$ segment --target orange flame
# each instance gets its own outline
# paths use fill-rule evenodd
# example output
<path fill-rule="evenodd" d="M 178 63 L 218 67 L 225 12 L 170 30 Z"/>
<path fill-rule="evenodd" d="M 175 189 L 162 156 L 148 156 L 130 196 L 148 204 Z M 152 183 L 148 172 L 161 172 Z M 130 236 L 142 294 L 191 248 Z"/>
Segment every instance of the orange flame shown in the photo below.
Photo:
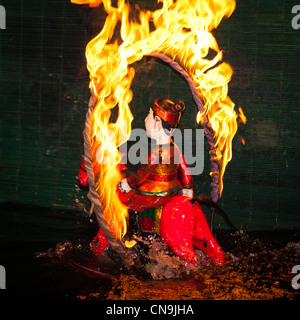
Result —
<path fill-rule="evenodd" d="M 241 142 L 244 146 L 246 143 L 246 142 L 244 138 L 242 137 L 240 137 Z"/>
<path fill-rule="evenodd" d="M 246 124 L 247 120 L 247 119 L 241 107 L 238 108 L 239 114 L 238 113 L 239 121 L 239 122 L 243 122 L 241 123 Z"/>
<path fill-rule="evenodd" d="M 222 62 L 222 53 L 211 31 L 216 28 L 224 17 L 229 17 L 235 9 L 235 0 L 157 0 L 162 4 L 161 8 L 154 11 L 143 10 L 136 6 L 134 12 L 138 19 L 131 18 L 131 7 L 123 0 L 118 1 L 117 7 L 112 6 L 111 0 L 71 0 L 71 2 L 93 6 L 103 4 L 107 17 L 103 28 L 99 34 L 88 43 L 86 50 L 87 65 L 90 73 L 90 91 L 98 97 L 93 116 L 93 142 L 95 172 L 99 181 L 98 189 L 104 208 L 104 214 L 116 237 L 122 237 L 126 231 L 127 209 L 119 201 L 115 191 L 116 186 L 121 178 L 117 168 L 120 157 L 117 148 L 129 138 L 131 130 L 132 115 L 129 106 L 132 99 L 132 92 L 130 88 L 135 71 L 130 65 L 144 56 L 155 52 L 167 55 L 178 62 L 190 75 L 204 104 L 206 114 L 215 132 L 215 139 L 217 155 L 221 165 L 220 172 L 220 195 L 223 188 L 222 178 L 227 164 L 232 158 L 231 152 L 232 140 L 237 130 L 237 116 L 234 110 L 234 104 L 228 96 L 228 84 L 231 78 L 232 70 L 229 64 Z M 112 42 L 118 21 L 121 23 L 120 34 L 123 43 Z M 118 120 L 114 123 L 110 122 L 111 110 L 118 106 Z M 213 58 L 208 58 L 208 53 L 214 53 Z M 197 118 L 200 122 L 201 116 L 200 111 Z"/>

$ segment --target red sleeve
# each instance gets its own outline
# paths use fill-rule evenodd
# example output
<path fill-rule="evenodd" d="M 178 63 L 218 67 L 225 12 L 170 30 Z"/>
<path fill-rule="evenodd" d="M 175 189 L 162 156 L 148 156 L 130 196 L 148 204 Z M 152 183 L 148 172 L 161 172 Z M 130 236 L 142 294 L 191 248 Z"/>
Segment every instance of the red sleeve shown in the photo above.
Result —
<path fill-rule="evenodd" d="M 84 158 L 83 157 L 81 163 L 80 168 L 78 174 L 78 179 L 82 187 L 88 186 L 88 184 L 89 184 L 87 175 L 86 171 Z"/>
<path fill-rule="evenodd" d="M 180 163 L 178 169 L 178 176 L 183 188 L 188 189 L 192 189 L 193 187 L 193 180 L 188 167 L 187 163 L 186 163 L 183 155 L 181 153 L 180 158 Z"/>

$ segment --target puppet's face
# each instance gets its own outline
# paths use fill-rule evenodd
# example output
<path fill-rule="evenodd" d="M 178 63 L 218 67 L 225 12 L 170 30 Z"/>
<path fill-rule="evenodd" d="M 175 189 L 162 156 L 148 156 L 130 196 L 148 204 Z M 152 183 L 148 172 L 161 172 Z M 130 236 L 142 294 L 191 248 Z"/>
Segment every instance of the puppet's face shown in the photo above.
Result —
<path fill-rule="evenodd" d="M 159 125 L 161 124 L 159 117 L 155 116 L 154 118 L 153 113 L 153 111 L 150 107 L 149 113 L 145 119 L 145 125 L 146 133 L 149 138 L 151 138 L 155 139 L 155 137 L 158 133 L 159 129 Z"/>
<path fill-rule="evenodd" d="M 161 119 L 157 116 L 153 117 L 153 110 L 150 108 L 148 116 L 145 119 L 145 127 L 147 136 L 152 139 L 156 140 L 157 145 L 158 144 L 165 144 L 170 142 L 171 135 L 166 134 L 165 130 L 163 128 Z"/>

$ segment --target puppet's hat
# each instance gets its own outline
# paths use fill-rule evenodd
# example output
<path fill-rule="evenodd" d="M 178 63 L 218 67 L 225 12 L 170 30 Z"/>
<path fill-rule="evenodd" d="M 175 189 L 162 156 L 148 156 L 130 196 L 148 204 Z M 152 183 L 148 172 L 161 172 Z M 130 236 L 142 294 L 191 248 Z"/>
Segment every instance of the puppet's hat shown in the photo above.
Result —
<path fill-rule="evenodd" d="M 167 122 L 172 126 L 176 127 L 179 123 L 181 116 L 181 115 L 185 108 L 185 104 L 181 101 L 175 102 L 175 103 L 170 100 L 166 99 L 156 99 L 151 107 L 154 113 L 158 116 L 163 120 Z"/>

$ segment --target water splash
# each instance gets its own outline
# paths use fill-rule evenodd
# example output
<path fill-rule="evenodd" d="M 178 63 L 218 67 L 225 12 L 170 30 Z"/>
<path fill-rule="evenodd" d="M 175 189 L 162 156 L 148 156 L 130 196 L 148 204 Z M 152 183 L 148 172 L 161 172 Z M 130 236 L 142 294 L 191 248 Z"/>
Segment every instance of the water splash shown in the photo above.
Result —
<path fill-rule="evenodd" d="M 147 273 L 150 274 L 153 280 L 179 279 L 185 277 L 185 278 L 198 270 L 199 267 L 194 266 L 194 265 L 183 260 L 178 256 L 172 253 L 166 244 L 162 241 L 158 235 L 149 235 L 145 238 L 139 237 L 134 237 L 137 241 L 142 243 L 148 248 L 147 253 L 147 258 L 148 262 L 145 263 L 144 267 Z M 204 254 L 199 251 L 197 251 L 200 261 L 200 265 L 209 265 L 210 263 L 207 259 Z"/>
<path fill-rule="evenodd" d="M 171 252 L 166 245 L 157 235 L 146 235 L 134 238 L 138 243 L 132 248 L 127 251 L 150 277 L 146 278 L 138 278 L 129 274 L 106 255 L 99 257 L 92 255 L 87 244 L 66 242 L 60 244 L 44 253 L 40 252 L 36 254 L 36 258 L 43 258 L 52 263 L 51 271 L 57 262 L 65 268 L 53 281 L 61 281 L 64 271 L 69 277 L 73 277 L 67 262 L 71 259 L 75 260 L 84 267 L 76 270 L 76 274 L 80 276 L 84 285 L 76 290 L 72 299 L 134 299 L 225 299 L 242 300 L 299 299 L 299 293 L 291 287 L 291 280 L 293 276 L 291 272 L 293 265 L 300 264 L 300 232 L 292 231 L 285 233 L 272 231 L 268 233 L 222 232 L 217 233 L 219 241 L 224 249 L 227 263 L 224 267 L 217 267 L 211 264 L 207 257 L 199 251 L 197 251 L 200 263 L 198 267 L 185 262 Z M 93 286 L 87 286 L 89 279 L 93 279 Z"/>

